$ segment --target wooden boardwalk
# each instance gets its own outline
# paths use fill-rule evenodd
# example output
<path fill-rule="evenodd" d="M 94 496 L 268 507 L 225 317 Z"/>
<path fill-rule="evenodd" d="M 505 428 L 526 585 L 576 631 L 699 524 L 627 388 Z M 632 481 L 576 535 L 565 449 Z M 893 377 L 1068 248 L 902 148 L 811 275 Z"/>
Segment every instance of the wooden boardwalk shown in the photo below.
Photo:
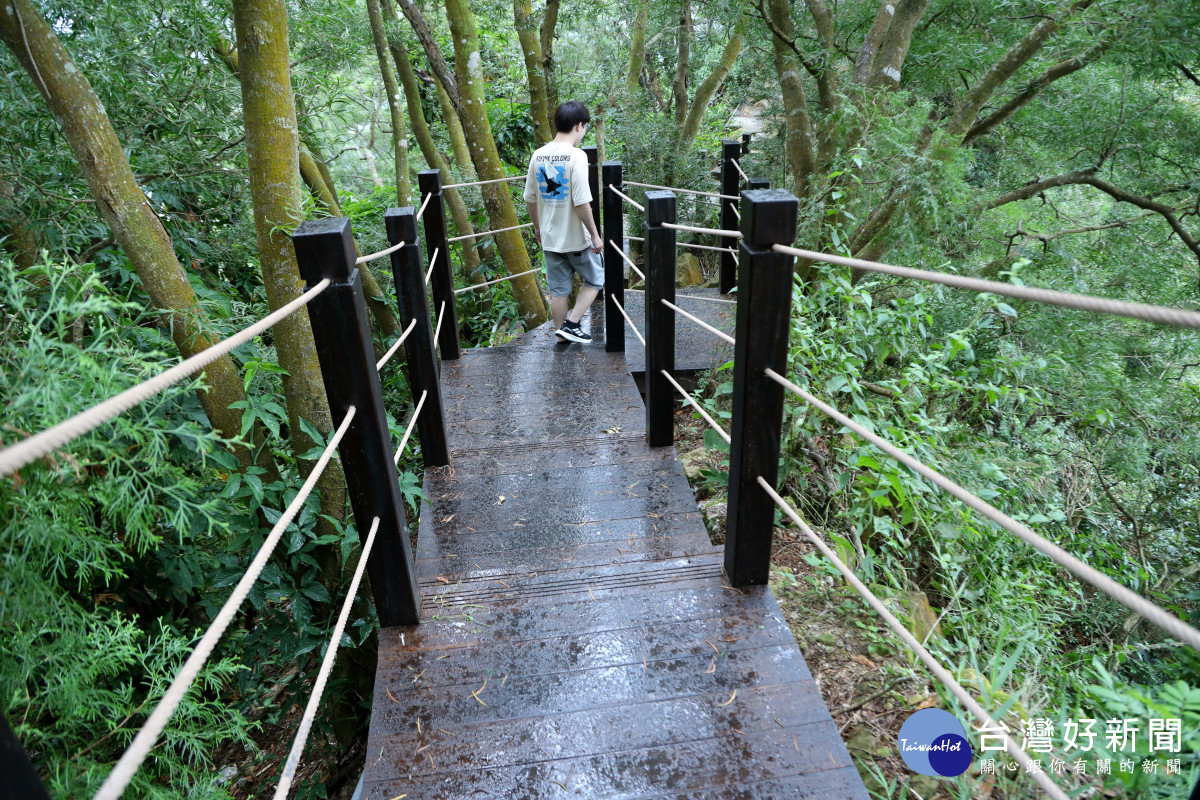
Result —
<path fill-rule="evenodd" d="M 673 448 L 650 449 L 644 442 L 645 411 L 623 354 L 607 355 L 600 340 L 589 346 L 557 344 L 545 329 L 517 344 L 471 352 L 443 366 L 442 377 L 453 467 L 427 471 L 416 552 L 424 605 L 421 626 L 382 630 L 363 796 L 369 800 L 436 798 L 866 798 L 868 796 L 771 592 L 765 587 L 738 592 L 725 587 L 721 550 L 712 546 Z"/>

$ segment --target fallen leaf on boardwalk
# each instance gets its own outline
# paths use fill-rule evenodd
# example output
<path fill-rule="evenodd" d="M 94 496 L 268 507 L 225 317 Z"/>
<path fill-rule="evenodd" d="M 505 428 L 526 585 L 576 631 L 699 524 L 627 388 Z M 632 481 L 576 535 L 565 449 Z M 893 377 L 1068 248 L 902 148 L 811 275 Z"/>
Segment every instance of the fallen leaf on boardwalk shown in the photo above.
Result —
<path fill-rule="evenodd" d="M 444 523 L 446 523 L 452 520 L 456 515 L 457 514 L 453 514 L 440 520 Z"/>
<path fill-rule="evenodd" d="M 716 668 L 715 663 L 715 657 L 713 657 L 710 663 L 709 668 L 705 670 L 704 674 L 710 674 L 714 672 Z"/>
<path fill-rule="evenodd" d="M 705 640 L 716 652 L 719 655 L 721 652 L 711 641 Z"/>
<path fill-rule="evenodd" d="M 729 699 L 723 703 L 719 704 L 719 706 L 723 707 L 731 704 L 736 697 L 737 693 L 736 688 L 732 693 Z"/>
<path fill-rule="evenodd" d="M 451 582 L 447 577 L 443 576 L 436 576 L 436 580 L 444 584 L 450 584 Z"/>
<path fill-rule="evenodd" d="M 407 798 L 409 794 L 405 793 L 407 794 L 402 794 L 392 798 L 389 799 L 391 800 L 403 800 L 403 798 Z"/>
<path fill-rule="evenodd" d="M 390 691 L 390 688 L 389 688 L 384 687 L 386 692 L 389 697 L 394 703 L 399 704 L 397 699 L 394 697 Z"/>
<path fill-rule="evenodd" d="M 472 697 L 478 701 L 481 705 L 485 706 L 489 705 L 477 696 L 486 688 L 487 679 L 485 678 L 483 685 L 477 690 L 471 693 Z"/>
<path fill-rule="evenodd" d="M 417 719 L 417 724 L 418 734 L 422 733 L 421 722 L 419 716 Z"/>
<path fill-rule="evenodd" d="M 592 600 L 594 601 L 596 599 L 593 592 L 591 588 L 589 586 L 589 596 L 590 594 Z"/>
<path fill-rule="evenodd" d="M 499 498 L 496 504 L 497 505 L 501 505 L 505 502 L 506 498 L 504 495 L 498 495 Z"/>
<path fill-rule="evenodd" d="M 507 680 L 508 674 L 506 673 L 503 678 L 502 681 L 502 688 L 503 688 Z"/>
<path fill-rule="evenodd" d="M 510 586 L 502 581 L 496 580 L 494 582 L 506 588 L 511 588 Z"/>
<path fill-rule="evenodd" d="M 604 430 L 603 433 L 610 434 L 615 434 L 620 433 L 622 427 L 618 426 L 614 426 Z"/>

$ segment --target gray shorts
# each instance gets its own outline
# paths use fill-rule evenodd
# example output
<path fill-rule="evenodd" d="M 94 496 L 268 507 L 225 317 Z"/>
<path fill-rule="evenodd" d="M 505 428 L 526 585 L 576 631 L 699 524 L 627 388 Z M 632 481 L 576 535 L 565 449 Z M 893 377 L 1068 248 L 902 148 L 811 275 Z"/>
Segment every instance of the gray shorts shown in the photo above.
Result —
<path fill-rule="evenodd" d="M 585 285 L 595 289 L 603 289 L 604 273 L 600 255 L 592 252 L 590 248 L 579 251 L 563 253 L 543 251 L 545 257 L 547 282 L 550 294 L 555 297 L 565 297 L 571 294 L 573 286 L 572 272 L 577 272 Z"/>

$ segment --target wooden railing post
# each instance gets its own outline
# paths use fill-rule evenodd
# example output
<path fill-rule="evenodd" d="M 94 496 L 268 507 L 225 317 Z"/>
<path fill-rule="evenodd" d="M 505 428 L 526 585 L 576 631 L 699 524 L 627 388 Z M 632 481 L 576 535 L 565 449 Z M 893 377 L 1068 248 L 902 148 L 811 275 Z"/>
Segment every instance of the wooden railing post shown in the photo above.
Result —
<path fill-rule="evenodd" d="M 450 464 L 443 406 L 440 391 L 439 366 L 434 348 L 434 338 L 426 296 L 424 276 L 413 207 L 387 209 L 384 215 L 388 241 L 394 245 L 402 241 L 408 245 L 390 255 L 397 298 L 400 325 L 404 328 L 415 318 L 416 324 L 406 343 L 408 379 L 414 403 L 427 391 L 425 403 L 417 424 L 425 467 L 444 466 Z M 443 327 L 448 324 L 448 319 L 443 319 Z M 446 314 L 451 312 L 447 302 Z"/>
<path fill-rule="evenodd" d="M 0 797 L 33 800 L 50 800 L 49 795 L 16 735 L 9 725 L 0 706 Z"/>
<path fill-rule="evenodd" d="M 373 552 L 367 567 L 378 617 L 383 627 L 419 624 L 420 596 L 399 486 L 359 270 L 355 266 L 356 250 L 348 219 L 336 218 L 303 222 L 292 237 L 301 275 L 310 287 L 328 277 L 332 284 L 307 305 L 329 406 L 335 427 L 342 423 L 350 406 L 356 407 L 355 416 L 338 448 L 357 527 L 364 536 L 376 516 L 380 521 Z"/>
<path fill-rule="evenodd" d="M 760 189 L 770 189 L 770 182 L 768 179 L 752 178 L 749 182 L 747 189 L 759 190 Z"/>
<path fill-rule="evenodd" d="M 431 279 L 434 309 L 440 307 L 442 301 L 446 303 L 445 319 L 437 341 L 442 359 L 455 360 L 461 357 L 461 347 L 455 301 L 444 197 L 442 192 L 440 170 L 431 169 L 418 172 L 419 187 L 423 202 L 426 195 L 431 197 L 423 215 L 426 253 L 426 263 L 430 263 L 433 271 Z M 437 261 L 433 261 L 435 252 L 438 252 Z"/>
<path fill-rule="evenodd" d="M 739 197 L 740 175 L 736 167 L 732 162 L 740 157 L 742 144 L 737 140 L 722 140 L 721 187 L 718 193 L 731 197 Z M 737 284 L 737 265 L 731 253 L 723 252 L 720 259 L 719 291 L 723 294 L 729 294 Z M 733 230 L 738 229 L 737 201 L 721 199 L 720 229 Z M 725 238 L 721 246 L 727 248 L 737 248 L 737 239 Z"/>
<path fill-rule="evenodd" d="M 741 143 L 740 150 L 742 155 L 749 154 L 752 137 L 752 133 L 741 133 Z"/>
<path fill-rule="evenodd" d="M 774 487 L 777 479 L 784 389 L 764 374 L 766 367 L 785 375 L 790 323 L 793 257 L 773 252 L 771 244 L 791 244 L 795 236 L 798 207 L 798 198 L 784 190 L 751 190 L 742 194 L 740 259 L 731 430 L 731 449 L 724 568 L 733 586 L 760 585 L 768 581 L 775 505 L 756 480 L 760 475 Z"/>
<path fill-rule="evenodd" d="M 674 436 L 673 422 L 675 395 L 674 387 L 662 374 L 663 369 L 673 375 L 675 358 L 675 312 L 661 303 L 662 299 L 675 302 L 676 230 L 662 226 L 663 222 L 676 223 L 676 195 L 670 191 L 646 191 L 646 259 L 645 268 L 647 277 L 645 300 L 645 378 L 648 445 L 652 447 L 661 447 L 673 444 Z"/>
<path fill-rule="evenodd" d="M 623 200 L 607 187 L 614 186 L 620 190 L 623 184 L 623 170 L 621 162 L 607 161 L 603 164 L 603 184 L 602 188 L 603 222 L 602 234 L 605 241 L 605 352 L 625 352 L 625 321 L 613 303 L 613 299 L 624 308 L 624 260 L 615 249 L 624 249 L 624 237 Z"/>
<path fill-rule="evenodd" d="M 593 218 L 597 231 L 602 231 L 601 220 L 600 172 L 598 162 L 598 147 L 594 145 L 581 147 L 587 157 L 588 165 L 588 182 L 591 195 L 593 199 L 591 206 Z"/>

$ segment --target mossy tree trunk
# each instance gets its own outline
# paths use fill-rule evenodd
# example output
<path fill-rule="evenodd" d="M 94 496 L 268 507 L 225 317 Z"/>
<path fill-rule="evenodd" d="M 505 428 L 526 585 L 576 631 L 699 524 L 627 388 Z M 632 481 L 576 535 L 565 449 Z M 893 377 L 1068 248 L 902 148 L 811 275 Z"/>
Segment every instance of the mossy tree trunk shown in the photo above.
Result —
<path fill-rule="evenodd" d="M 554 131 L 553 114 L 560 102 L 557 76 L 557 67 L 554 57 L 554 42 L 559 12 L 560 0 L 547 0 L 543 15 L 539 33 L 542 68 L 546 83 L 547 101 L 550 128 Z"/>
<path fill-rule="evenodd" d="M 732 69 L 743 47 L 746 21 L 744 17 L 738 22 L 729 39 L 718 62 L 697 89 L 682 123 L 678 126 L 677 138 L 680 153 L 685 153 L 690 149 L 698 134 L 703 117 L 713 98 Z"/>
<path fill-rule="evenodd" d="M 173 339 L 181 355 L 187 357 L 210 347 L 215 341 L 206 333 L 204 316 L 168 234 L 137 183 L 127 157 L 104 108 L 86 77 L 30 0 L 10 0 L 0 5 L 0 36 L 29 75 L 56 118 L 88 184 L 100 214 L 131 263 L 154 307 L 165 311 Z M 197 394 L 211 426 L 222 435 L 233 439 L 240 434 L 242 412 L 229 406 L 246 398 L 241 378 L 231 357 L 223 357 L 204 369 L 207 388 Z M 234 448 L 243 467 L 255 463 L 267 470 L 268 477 L 275 480 L 279 474 L 268 451 L 254 446 Z M 261 435 L 261 426 L 251 436 Z"/>
<path fill-rule="evenodd" d="M 408 144 L 403 111 L 401 107 L 402 100 L 393 65 L 389 63 L 389 55 L 385 27 L 379 0 L 366 0 L 369 21 L 386 96 L 392 125 L 392 141 L 395 165 L 396 189 L 399 207 L 410 205 L 411 190 L 408 166 Z"/>
<path fill-rule="evenodd" d="M 625 83 L 625 89 L 628 94 L 636 91 L 639 85 L 645 59 L 646 33 L 648 21 L 649 0 L 641 0 L 638 6 L 632 30 L 632 39 L 628 70 Z"/>
<path fill-rule="evenodd" d="M 28 219 L 17 203 L 15 190 L 4 174 L 0 171 L 0 236 L 5 237 L 4 246 L 10 253 L 17 266 L 22 269 L 27 269 L 36 262 L 38 251 L 38 240 L 31 227 Z"/>
<path fill-rule="evenodd" d="M 549 104 L 540 38 L 535 29 L 530 0 L 513 0 L 513 8 L 515 24 L 526 68 L 531 114 L 534 124 L 536 141 L 539 146 L 550 141 L 555 135 L 552 121 L 553 109 L 549 109 Z"/>

